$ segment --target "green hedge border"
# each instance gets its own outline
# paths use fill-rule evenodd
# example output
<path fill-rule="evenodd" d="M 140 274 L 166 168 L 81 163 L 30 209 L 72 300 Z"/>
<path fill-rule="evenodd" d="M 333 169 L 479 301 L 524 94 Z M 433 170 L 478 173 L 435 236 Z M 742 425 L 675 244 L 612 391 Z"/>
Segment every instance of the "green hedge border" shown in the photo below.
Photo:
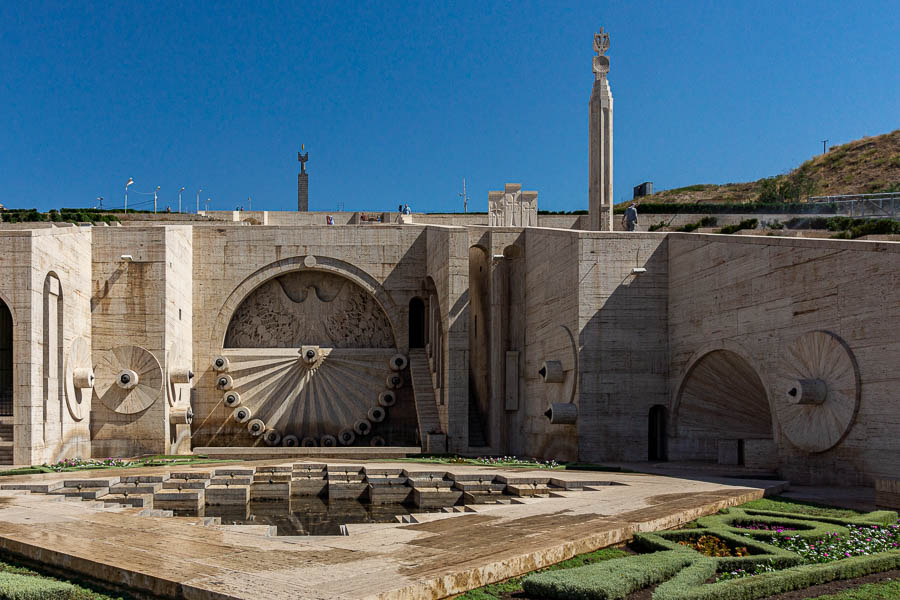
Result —
<path fill-rule="evenodd" d="M 636 548 L 647 553 L 588 566 L 530 576 L 523 581 L 523 589 L 529 594 L 552 599 L 605 600 L 620 600 L 632 593 L 654 584 L 659 584 L 652 596 L 653 600 L 754 600 L 837 580 L 850 579 L 900 567 L 900 549 L 867 556 L 858 556 L 827 563 L 801 564 L 803 559 L 795 553 L 766 543 L 775 533 L 771 531 L 743 529 L 735 524 L 750 521 L 799 527 L 781 534 L 804 539 L 820 538 L 831 531 L 843 536 L 849 533 L 847 526 L 887 525 L 897 522 L 897 512 L 877 511 L 853 517 L 841 518 L 767 510 L 734 508 L 698 519 L 696 528 L 635 534 L 633 543 Z M 752 555 L 744 557 L 707 557 L 677 542 L 697 538 L 703 535 L 715 535 L 732 546 L 746 546 Z M 765 563 L 773 564 L 777 571 L 717 582 L 707 583 L 716 573 L 743 569 L 748 570 Z"/>

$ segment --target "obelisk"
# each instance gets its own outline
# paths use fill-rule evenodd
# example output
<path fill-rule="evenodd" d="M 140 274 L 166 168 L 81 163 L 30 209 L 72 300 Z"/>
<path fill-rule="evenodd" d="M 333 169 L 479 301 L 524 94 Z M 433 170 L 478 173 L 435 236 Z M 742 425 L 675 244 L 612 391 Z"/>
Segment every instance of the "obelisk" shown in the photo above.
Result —
<path fill-rule="evenodd" d="M 595 78 L 590 99 L 589 136 L 590 155 L 589 160 L 589 205 L 590 229 L 597 231 L 612 231 L 613 179 L 613 100 L 607 77 L 609 70 L 609 59 L 605 55 L 609 48 L 609 34 L 601 28 L 599 33 L 595 34 L 593 47 L 598 56 L 593 57 L 593 70 Z"/>
<path fill-rule="evenodd" d="M 301 152 L 298 152 L 298 160 L 301 165 L 301 171 L 298 175 L 298 211 L 305 212 L 309 211 L 308 204 L 308 174 L 305 169 L 305 165 L 308 160 L 308 152 L 303 153 L 305 147 L 302 143 L 301 148 Z"/>

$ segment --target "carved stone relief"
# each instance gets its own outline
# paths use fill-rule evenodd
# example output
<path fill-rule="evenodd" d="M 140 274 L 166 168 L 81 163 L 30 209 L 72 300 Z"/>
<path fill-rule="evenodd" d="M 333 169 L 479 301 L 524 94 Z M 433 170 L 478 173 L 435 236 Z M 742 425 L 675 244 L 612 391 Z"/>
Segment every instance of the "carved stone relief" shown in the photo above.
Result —
<path fill-rule="evenodd" d="M 225 338 L 225 348 L 298 348 L 305 345 L 316 345 L 329 348 L 391 348 L 395 346 L 392 331 L 387 317 L 373 296 L 348 279 L 329 273 L 317 271 L 302 271 L 282 275 L 261 285 L 242 302 L 232 317 Z"/>
<path fill-rule="evenodd" d="M 504 192 L 494 191 L 489 192 L 489 226 L 522 227 L 537 227 L 537 192 L 531 191 L 522 191 L 520 184 L 506 184 Z"/>

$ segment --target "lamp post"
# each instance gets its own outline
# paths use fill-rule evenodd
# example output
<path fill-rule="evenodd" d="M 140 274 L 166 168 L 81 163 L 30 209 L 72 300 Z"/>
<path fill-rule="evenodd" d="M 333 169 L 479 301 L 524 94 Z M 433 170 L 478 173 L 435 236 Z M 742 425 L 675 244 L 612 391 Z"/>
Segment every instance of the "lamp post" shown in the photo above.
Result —
<path fill-rule="evenodd" d="M 206 212 L 210 211 L 209 210 L 209 208 L 210 200 L 211 200 L 208 196 L 206 203 Z"/>
<path fill-rule="evenodd" d="M 197 200 L 196 211 L 199 215 L 200 201 L 200 193 L 202 192 L 202 188 L 197 190 Z"/>
<path fill-rule="evenodd" d="M 157 211 L 157 201 L 158 191 L 160 190 L 160 186 L 156 186 L 158 187 L 154 190 L 154 213 L 158 212 Z"/>
<path fill-rule="evenodd" d="M 186 189 L 182 186 L 179 191 L 179 199 L 178 212 L 181 213 L 182 209 L 182 192 Z"/>
<path fill-rule="evenodd" d="M 130 177 L 127 182 L 125 186 L 125 190 L 124 205 L 125 212 L 127 215 L 127 200 L 128 196 L 127 195 L 128 187 L 134 183 L 134 179 Z"/>

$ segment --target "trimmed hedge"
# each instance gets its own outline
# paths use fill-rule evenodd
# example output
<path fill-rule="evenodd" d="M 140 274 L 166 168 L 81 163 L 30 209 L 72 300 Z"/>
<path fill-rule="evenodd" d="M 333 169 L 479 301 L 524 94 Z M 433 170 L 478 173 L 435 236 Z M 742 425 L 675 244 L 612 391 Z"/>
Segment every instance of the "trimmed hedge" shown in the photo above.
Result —
<path fill-rule="evenodd" d="M 778 571 L 709 584 L 703 583 L 716 573 L 714 559 L 697 562 L 657 588 L 652 596 L 654 600 L 756 600 L 777 594 L 809 587 L 837 580 L 851 579 L 871 574 L 900 568 L 900 551 L 890 551 L 870 556 L 859 556 L 833 562 L 798 566 Z M 699 562 L 710 562 L 713 570 L 708 567 Z"/>
<path fill-rule="evenodd" d="M 889 525 L 897 522 L 897 512 L 879 511 L 848 517 L 810 515 L 770 510 L 735 508 L 697 519 L 695 528 L 649 533 L 635 533 L 633 547 L 647 553 L 579 568 L 534 575 L 523 580 L 523 589 L 530 595 L 554 599 L 617 600 L 646 587 L 659 583 L 652 596 L 653 600 L 754 600 L 837 580 L 850 579 L 874 573 L 900 568 L 900 550 L 891 550 L 871 555 L 856 556 L 824 563 L 805 563 L 804 558 L 792 551 L 769 544 L 765 541 L 779 534 L 807 540 L 821 539 L 830 533 L 849 534 L 848 526 Z M 751 556 L 737 557 L 707 557 L 677 542 L 697 539 L 704 535 L 714 535 L 732 547 L 747 547 Z M 740 570 L 753 572 L 759 564 L 778 570 L 709 583 L 717 574 Z M 745 522 L 787 526 L 795 529 L 778 534 L 773 531 L 744 529 L 736 525 Z"/>
<path fill-rule="evenodd" d="M 67 600 L 76 596 L 80 590 L 70 583 L 40 577 L 8 572 L 0 572 L 0 597 L 4 600 Z"/>
<path fill-rule="evenodd" d="M 530 596 L 562 600 L 621 600 L 631 593 L 670 578 L 692 563 L 695 553 L 689 550 L 683 549 L 617 559 L 577 568 L 543 573 L 528 577 L 522 583 L 523 590 Z"/>

